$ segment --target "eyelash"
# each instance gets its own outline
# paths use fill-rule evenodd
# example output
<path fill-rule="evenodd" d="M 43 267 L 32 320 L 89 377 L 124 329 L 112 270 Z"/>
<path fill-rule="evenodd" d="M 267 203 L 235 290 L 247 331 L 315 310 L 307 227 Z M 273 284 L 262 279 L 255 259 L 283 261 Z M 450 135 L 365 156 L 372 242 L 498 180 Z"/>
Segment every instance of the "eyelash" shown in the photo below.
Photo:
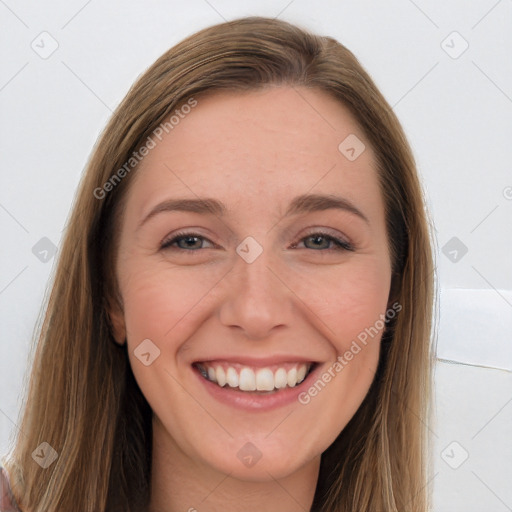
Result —
<path fill-rule="evenodd" d="M 320 252 L 343 251 L 349 251 L 353 252 L 355 249 L 353 245 L 348 242 L 339 239 L 321 230 L 312 232 L 299 240 L 299 242 L 311 237 L 320 236 L 335 244 L 334 248 L 313 250 Z M 201 249 L 185 249 L 178 247 L 172 248 L 171 245 L 184 238 L 193 237 L 206 240 L 213 244 L 211 241 L 197 233 L 191 232 L 178 232 L 172 239 L 164 240 L 161 245 L 161 249 L 171 249 L 189 252 L 195 252 Z M 292 247 L 295 248 L 297 244 L 296 242 Z"/>

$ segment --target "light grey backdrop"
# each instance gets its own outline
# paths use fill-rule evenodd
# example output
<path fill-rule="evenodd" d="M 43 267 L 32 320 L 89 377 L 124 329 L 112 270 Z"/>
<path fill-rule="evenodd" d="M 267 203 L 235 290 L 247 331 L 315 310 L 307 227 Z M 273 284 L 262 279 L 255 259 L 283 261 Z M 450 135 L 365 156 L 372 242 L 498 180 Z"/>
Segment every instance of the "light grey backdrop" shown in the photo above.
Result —
<path fill-rule="evenodd" d="M 512 313 L 512 57 L 512 0 L 449 1 L 392 0 L 387 2 L 318 0 L 244 1 L 227 0 L 151 1 L 45 1 L 31 4 L 13 0 L 0 0 L 0 133 L 1 157 L 0 220 L 2 247 L 0 254 L 0 455 L 7 453 L 11 436 L 16 432 L 30 341 L 79 177 L 99 132 L 136 77 L 164 51 L 199 28 L 245 15 L 276 16 L 338 39 L 354 52 L 375 80 L 401 120 L 415 153 L 435 227 L 440 303 L 438 348 L 436 422 L 430 426 L 435 444 L 431 450 L 434 467 L 430 482 L 434 490 L 436 512 L 512 511 Z"/>

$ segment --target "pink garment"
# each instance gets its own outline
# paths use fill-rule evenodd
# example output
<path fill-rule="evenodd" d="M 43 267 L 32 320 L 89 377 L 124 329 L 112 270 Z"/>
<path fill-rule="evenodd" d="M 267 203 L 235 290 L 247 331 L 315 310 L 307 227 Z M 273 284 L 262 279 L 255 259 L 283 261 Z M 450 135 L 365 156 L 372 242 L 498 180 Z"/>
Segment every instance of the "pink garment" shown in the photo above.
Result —
<path fill-rule="evenodd" d="M 12 495 L 10 483 L 7 471 L 0 464 L 0 512 L 20 512 Z"/>

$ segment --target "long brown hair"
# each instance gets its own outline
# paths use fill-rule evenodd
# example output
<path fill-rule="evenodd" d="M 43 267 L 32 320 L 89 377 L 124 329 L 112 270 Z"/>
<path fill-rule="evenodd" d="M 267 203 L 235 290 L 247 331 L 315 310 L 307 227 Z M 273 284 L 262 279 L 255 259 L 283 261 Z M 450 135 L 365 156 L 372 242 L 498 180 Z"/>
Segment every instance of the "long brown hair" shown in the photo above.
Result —
<path fill-rule="evenodd" d="M 20 429 L 6 463 L 18 504 L 24 512 L 75 510 L 82 512 L 143 511 L 149 503 L 152 435 L 151 410 L 133 376 L 125 347 L 114 344 L 108 311 L 119 299 L 114 266 L 119 222 L 127 190 L 138 168 L 132 159 L 159 125 L 166 122 L 177 108 L 204 93 L 217 90 L 248 91 L 269 86 L 307 87 L 327 92 L 350 109 L 376 153 L 380 183 L 386 209 L 386 226 L 394 269 L 390 299 L 401 304 L 401 312 L 388 324 L 382 338 L 379 364 L 372 386 L 355 415 L 333 444 L 322 454 L 319 478 L 312 510 L 326 512 L 425 512 L 428 508 L 426 425 L 430 417 L 432 349 L 433 262 L 428 219 L 413 157 L 396 115 L 352 53 L 333 38 L 317 36 L 291 24 L 271 18 L 249 17 L 216 25 L 196 33 L 165 53 L 139 78 L 115 112 L 94 149 L 78 191 L 61 249 L 54 281 L 32 359 L 30 381 L 21 416 Z M 44 470 L 31 455 L 45 441 L 59 454 L 54 463 Z"/>

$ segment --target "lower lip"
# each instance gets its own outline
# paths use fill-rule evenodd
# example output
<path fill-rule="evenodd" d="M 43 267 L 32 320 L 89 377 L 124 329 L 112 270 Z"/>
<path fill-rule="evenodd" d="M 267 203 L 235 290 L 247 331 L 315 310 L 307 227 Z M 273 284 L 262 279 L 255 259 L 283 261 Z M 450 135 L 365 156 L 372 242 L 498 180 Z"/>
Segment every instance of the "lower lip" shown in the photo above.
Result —
<path fill-rule="evenodd" d="M 298 402 L 298 396 L 309 387 L 309 383 L 314 380 L 320 369 L 320 364 L 315 367 L 300 384 L 292 388 L 287 387 L 272 393 L 264 394 L 242 391 L 236 388 L 227 387 L 221 387 L 214 383 L 204 378 L 197 369 L 193 367 L 193 372 L 211 395 L 220 402 L 236 408 L 254 411 L 267 411 L 288 405 L 294 402 Z"/>

